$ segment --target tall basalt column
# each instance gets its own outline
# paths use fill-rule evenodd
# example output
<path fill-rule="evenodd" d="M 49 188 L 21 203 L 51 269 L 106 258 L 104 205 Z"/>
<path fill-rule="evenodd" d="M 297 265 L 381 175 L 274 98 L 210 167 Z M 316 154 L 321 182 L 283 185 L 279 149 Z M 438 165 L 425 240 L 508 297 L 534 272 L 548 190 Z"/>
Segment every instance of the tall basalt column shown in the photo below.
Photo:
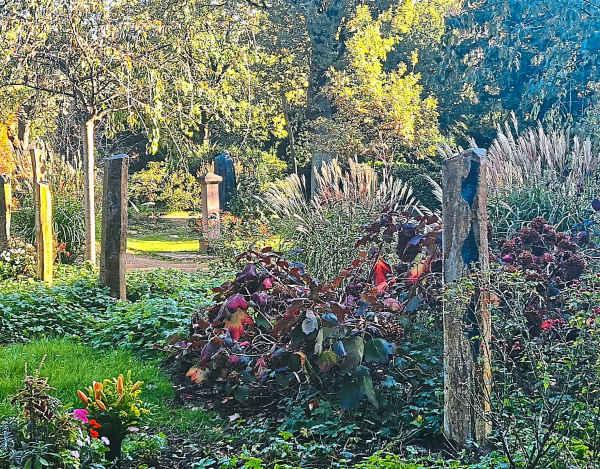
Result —
<path fill-rule="evenodd" d="M 454 295 L 447 295 L 444 302 L 444 433 L 449 440 L 465 446 L 471 442 L 485 444 L 491 431 L 491 424 L 489 418 L 491 386 L 491 354 L 489 344 L 491 333 L 491 320 L 489 308 L 489 263 L 487 234 L 485 150 L 471 149 L 445 161 L 443 167 L 443 269 L 445 290 L 451 292 L 460 286 L 461 280 L 466 276 L 476 275 L 475 290 L 467 302 L 461 301 Z"/>
<path fill-rule="evenodd" d="M 128 155 L 119 155 L 106 159 L 104 171 L 103 190 L 103 203 L 101 231 L 101 245 L 100 268 L 101 283 L 110 289 L 110 296 L 122 300 L 126 300 L 126 283 L 125 276 L 126 270 L 125 255 L 126 251 L 128 218 L 127 209 L 127 186 L 129 159 Z"/>
<path fill-rule="evenodd" d="M 9 243 L 10 239 L 11 209 L 12 197 L 11 182 L 9 177 L 5 175 L 0 175 L 0 252 L 6 251 L 10 249 Z"/>

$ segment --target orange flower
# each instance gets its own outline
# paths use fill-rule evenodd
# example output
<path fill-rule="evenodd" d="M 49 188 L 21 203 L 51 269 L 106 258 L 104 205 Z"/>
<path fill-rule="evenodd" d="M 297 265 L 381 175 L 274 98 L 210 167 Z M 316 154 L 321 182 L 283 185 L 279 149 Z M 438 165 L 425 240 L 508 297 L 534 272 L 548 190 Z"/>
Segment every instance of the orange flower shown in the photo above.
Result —
<path fill-rule="evenodd" d="M 90 429 L 90 436 L 95 439 L 97 439 L 99 437 L 99 433 L 96 430 Z"/>
<path fill-rule="evenodd" d="M 97 429 L 101 427 L 101 426 L 96 420 L 92 419 L 93 420 L 90 420 L 89 424 L 93 429 Z"/>
<path fill-rule="evenodd" d="M 93 387 L 94 391 L 99 391 L 99 392 L 103 391 L 103 384 L 99 382 L 94 381 L 93 383 Z"/>
<path fill-rule="evenodd" d="M 105 411 L 107 410 L 106 406 L 101 400 L 97 399 L 96 398 L 96 403 L 101 410 Z"/>
<path fill-rule="evenodd" d="M 124 379 L 122 374 L 118 376 L 117 383 L 117 391 L 120 395 L 121 394 L 123 393 L 124 385 Z"/>
<path fill-rule="evenodd" d="M 142 383 L 140 382 L 142 381 L 137 381 L 132 388 L 131 392 L 136 392 L 134 391 L 138 390 Z"/>
<path fill-rule="evenodd" d="M 88 404 L 88 399 L 86 395 L 80 390 L 78 390 L 77 393 L 78 396 L 82 402 L 83 403 L 86 405 Z"/>

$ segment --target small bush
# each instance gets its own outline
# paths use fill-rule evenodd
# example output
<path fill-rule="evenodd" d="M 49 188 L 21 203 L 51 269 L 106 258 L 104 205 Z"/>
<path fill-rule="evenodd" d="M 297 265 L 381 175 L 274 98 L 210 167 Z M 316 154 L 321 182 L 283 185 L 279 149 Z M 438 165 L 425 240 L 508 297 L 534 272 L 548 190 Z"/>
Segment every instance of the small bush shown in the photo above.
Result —
<path fill-rule="evenodd" d="M 27 277 L 32 278 L 36 276 L 37 253 L 33 245 L 29 244 L 18 238 L 12 238 L 10 242 L 10 248 L 8 251 L 0 252 L 0 280 L 14 279 L 21 277 Z"/>
<path fill-rule="evenodd" d="M 129 196 L 131 200 L 138 204 L 149 202 L 155 202 L 158 208 L 169 211 L 192 210 L 200 210 L 201 203 L 200 187 L 193 175 L 182 170 L 170 171 L 164 162 L 149 162 L 147 168 L 137 172 L 131 176 L 129 187 Z"/>

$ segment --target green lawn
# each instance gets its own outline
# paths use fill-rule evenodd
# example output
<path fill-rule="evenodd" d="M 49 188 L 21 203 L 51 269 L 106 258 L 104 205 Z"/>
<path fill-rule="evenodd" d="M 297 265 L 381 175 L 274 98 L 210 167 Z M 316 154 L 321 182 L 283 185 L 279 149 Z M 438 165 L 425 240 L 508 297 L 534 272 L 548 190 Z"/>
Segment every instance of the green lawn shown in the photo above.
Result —
<path fill-rule="evenodd" d="M 198 238 L 178 234 L 179 238 L 173 238 L 169 236 L 176 233 L 161 233 L 163 234 L 130 237 L 127 241 L 127 249 L 130 251 L 147 253 L 151 254 L 156 253 L 179 252 L 198 252 L 199 246 Z"/>
<path fill-rule="evenodd" d="M 121 373 L 125 374 L 131 369 L 133 381 L 140 380 L 144 382 L 143 399 L 153 408 L 164 407 L 173 396 L 173 390 L 165 374 L 154 364 L 142 364 L 127 351 L 119 350 L 99 351 L 90 347 L 63 340 L 53 340 L 49 341 L 37 341 L 24 345 L 14 345 L 0 348 L 0 416 L 15 414 L 15 408 L 10 405 L 10 397 L 21 385 L 24 375 L 26 362 L 29 375 L 33 374 L 38 367 L 44 355 L 47 357 L 39 375 L 49 378 L 49 385 L 55 388 L 54 395 L 65 404 L 78 405 L 76 390 L 90 385 L 94 381 L 101 381 L 107 378 L 117 377 Z"/>

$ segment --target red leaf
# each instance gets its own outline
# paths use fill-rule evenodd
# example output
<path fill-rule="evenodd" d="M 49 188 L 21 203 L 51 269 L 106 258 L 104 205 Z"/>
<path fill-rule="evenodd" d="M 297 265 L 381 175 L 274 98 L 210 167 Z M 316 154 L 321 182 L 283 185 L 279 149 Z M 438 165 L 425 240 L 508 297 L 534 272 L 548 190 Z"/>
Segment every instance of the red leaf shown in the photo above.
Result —
<path fill-rule="evenodd" d="M 197 323 L 193 325 L 193 328 L 197 328 L 203 330 L 209 329 L 207 328 L 210 327 L 210 323 L 207 321 L 203 319 L 199 319 Z"/>
<path fill-rule="evenodd" d="M 418 282 L 418 281 L 424 274 L 429 272 L 429 268 L 428 263 L 422 262 L 417 264 L 410 270 L 407 282 L 408 285 L 412 285 Z"/>
<path fill-rule="evenodd" d="M 351 314 L 351 310 L 349 306 L 344 307 L 341 305 L 337 303 L 332 302 L 330 305 L 331 310 L 336 316 L 339 322 L 342 323 L 345 321 L 346 316 L 348 316 Z"/>
<path fill-rule="evenodd" d="M 272 335 L 276 337 L 277 336 L 288 329 L 297 322 L 298 322 L 301 317 L 300 315 L 291 315 L 285 317 L 278 321 L 275 325 L 272 330 Z"/>
<path fill-rule="evenodd" d="M 225 326 L 230 332 L 232 339 L 237 341 L 244 334 L 245 330 L 244 325 L 251 325 L 255 323 L 250 316 L 243 309 L 238 309 L 230 318 L 225 320 Z"/>
<path fill-rule="evenodd" d="M 378 285 L 386 281 L 388 275 L 392 274 L 392 269 L 390 265 L 380 257 L 379 257 L 376 262 L 371 272 L 370 279 L 371 283 Z"/>

